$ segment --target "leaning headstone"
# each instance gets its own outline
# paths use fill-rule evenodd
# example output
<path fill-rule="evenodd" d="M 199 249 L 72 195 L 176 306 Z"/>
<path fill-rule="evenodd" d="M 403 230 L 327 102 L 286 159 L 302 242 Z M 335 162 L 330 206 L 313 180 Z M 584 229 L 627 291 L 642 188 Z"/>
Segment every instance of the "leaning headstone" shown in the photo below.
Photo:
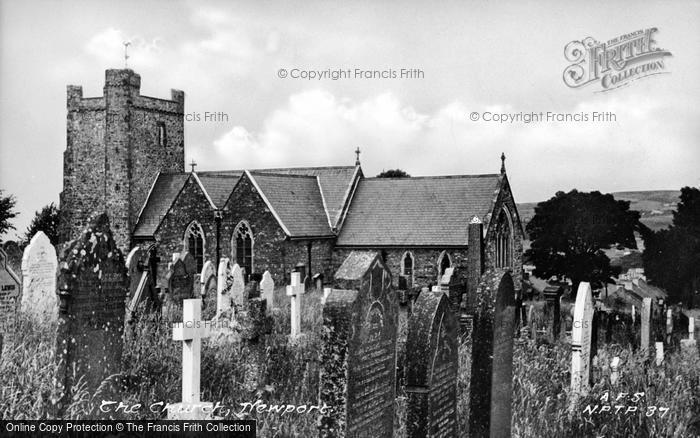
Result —
<path fill-rule="evenodd" d="M 68 243 L 64 248 L 59 265 L 58 290 L 59 298 L 59 321 L 57 333 L 57 348 L 56 359 L 60 366 L 57 379 L 65 401 L 69 398 L 74 385 L 84 378 L 85 387 L 91 394 L 105 378 L 119 372 L 123 347 L 124 311 L 125 302 L 128 292 L 128 282 L 124 257 L 114 241 L 107 215 L 101 214 L 90 221 L 89 225 L 78 238 Z"/>
<path fill-rule="evenodd" d="M 586 282 L 581 282 L 578 288 L 574 310 L 574 316 L 571 347 L 572 348 L 571 371 L 571 387 L 574 400 L 580 395 L 584 394 L 589 387 L 591 355 L 591 344 L 593 311 L 593 302 L 590 284 Z M 572 402 L 572 406 L 576 403 Z"/>
<path fill-rule="evenodd" d="M 271 310 L 275 307 L 274 294 L 274 290 L 275 286 L 274 281 L 269 271 L 266 270 L 263 274 L 262 280 L 260 284 L 261 293 L 261 297 L 266 301 L 266 308 L 268 313 L 273 311 Z"/>
<path fill-rule="evenodd" d="M 32 238 L 23 253 L 21 266 L 23 281 L 21 305 L 23 311 L 43 320 L 56 321 L 58 314 L 58 302 L 56 294 L 56 276 L 58 263 L 55 249 L 47 236 L 40 230 Z"/>
<path fill-rule="evenodd" d="M 394 421 L 395 379 L 398 303 L 395 295 L 391 290 L 391 275 L 377 252 L 352 251 L 335 274 L 336 289 L 331 291 L 323 308 L 324 329 L 322 334 L 320 401 L 334 408 L 321 416 L 318 423 L 320 437 L 361 437 L 392 438 Z"/>
<path fill-rule="evenodd" d="M 131 320 L 139 304 L 143 300 L 148 298 L 151 294 L 149 288 L 152 284 L 147 266 L 142 259 L 146 254 L 137 246 L 131 250 L 127 257 L 125 262 L 129 279 L 129 295 L 127 301 L 127 321 Z"/>
<path fill-rule="evenodd" d="M 183 322 L 173 324 L 173 340 L 183 342 L 182 366 L 182 402 L 168 405 L 168 420 L 204 420 L 213 418 L 213 403 L 200 401 L 201 347 L 202 339 L 209 337 L 210 331 L 209 324 L 201 319 L 201 298 L 183 300 Z"/>
<path fill-rule="evenodd" d="M 510 437 L 512 395 L 513 337 L 515 318 L 515 296 L 513 280 L 508 270 L 496 269 L 485 273 L 476 293 L 476 311 L 473 322 L 473 332 L 472 363 L 470 393 L 469 436 Z"/>
<path fill-rule="evenodd" d="M 230 263 L 228 258 L 222 258 L 219 263 L 219 266 L 217 272 L 217 308 L 216 315 L 221 315 L 231 309 L 231 295 L 230 291 L 232 286 L 231 269 Z"/>
<path fill-rule="evenodd" d="M 651 338 L 652 310 L 652 299 L 648 297 L 643 299 L 643 302 L 641 312 L 641 350 L 648 350 L 650 346 Z"/>
<path fill-rule="evenodd" d="M 449 299 L 444 292 L 420 294 L 413 308 L 413 312 L 409 320 L 406 367 L 406 392 L 408 393 L 406 426 L 408 431 L 408 437 L 458 437 L 457 408 L 458 351 L 458 322 L 455 312 L 451 309 Z"/>
<path fill-rule="evenodd" d="M 234 264 L 231 273 L 232 277 L 231 296 L 232 304 L 234 304 L 238 309 L 242 309 L 246 303 L 245 302 L 244 294 L 245 288 L 245 283 L 242 269 L 238 264 Z"/>
<path fill-rule="evenodd" d="M 0 247 L 0 336 L 2 336 L 6 345 L 13 343 L 15 338 L 16 324 L 16 315 L 18 310 L 21 291 L 21 282 L 19 277 L 8 264 L 8 259 L 6 253 Z"/>
<path fill-rule="evenodd" d="M 201 285 L 200 293 L 202 297 L 210 297 L 216 295 L 217 285 L 217 276 L 216 269 L 213 262 L 208 259 L 204 264 L 200 276 L 200 287 Z"/>

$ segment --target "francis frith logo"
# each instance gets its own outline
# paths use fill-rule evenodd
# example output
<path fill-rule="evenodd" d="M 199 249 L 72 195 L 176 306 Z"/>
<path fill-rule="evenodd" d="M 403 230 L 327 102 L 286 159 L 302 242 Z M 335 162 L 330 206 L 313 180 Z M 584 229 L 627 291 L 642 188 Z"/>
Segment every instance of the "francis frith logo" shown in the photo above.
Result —
<path fill-rule="evenodd" d="M 601 93 L 625 86 L 636 80 L 653 75 L 668 73 L 664 57 L 672 55 L 669 51 L 659 48 L 655 39 L 656 28 L 649 28 L 622 35 L 604 42 L 599 42 L 590 36 L 580 41 L 573 41 L 567 44 L 564 51 L 565 57 L 571 64 L 566 67 L 563 74 L 564 83 L 570 88 L 577 88 L 592 84 L 599 84 Z"/>

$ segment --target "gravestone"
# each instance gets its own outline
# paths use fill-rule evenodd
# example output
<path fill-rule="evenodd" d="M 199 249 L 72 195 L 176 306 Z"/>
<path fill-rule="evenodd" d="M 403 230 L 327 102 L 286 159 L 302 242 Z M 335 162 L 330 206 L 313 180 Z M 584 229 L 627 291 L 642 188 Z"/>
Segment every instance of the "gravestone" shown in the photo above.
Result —
<path fill-rule="evenodd" d="M 21 307 L 25 313 L 29 313 L 42 320 L 55 321 L 58 316 L 58 300 L 56 294 L 56 278 L 58 263 L 55 249 L 47 236 L 40 230 L 34 235 L 25 249 L 22 258 L 21 266 L 23 281 Z"/>
<path fill-rule="evenodd" d="M 529 328 L 530 334 L 530 338 L 535 341 L 537 340 L 537 327 L 536 325 L 534 316 L 535 316 L 534 310 L 534 306 L 530 304 L 529 308 L 528 313 L 527 319 L 528 317 Z"/>
<path fill-rule="evenodd" d="M 485 272 L 477 290 L 473 330 L 472 363 L 470 393 L 469 434 L 475 436 L 510 437 L 512 393 L 513 339 L 515 316 L 515 295 L 513 281 L 509 270 L 497 269 Z"/>
<path fill-rule="evenodd" d="M 59 265 L 58 287 L 59 301 L 59 320 L 57 334 L 56 359 L 59 366 L 57 377 L 59 388 L 63 391 L 64 402 L 68 401 L 73 387 L 83 376 L 87 391 L 92 393 L 105 378 L 120 371 L 123 342 L 125 303 L 128 292 L 128 281 L 124 257 L 114 241 L 107 215 L 103 213 L 91 219 L 88 226 L 79 237 L 64 246 Z"/>
<path fill-rule="evenodd" d="M 150 296 L 150 291 L 147 290 L 150 285 L 149 272 L 142 259 L 145 255 L 141 248 L 137 246 L 132 249 L 128 255 L 125 262 L 127 271 L 127 275 L 129 278 L 129 294 L 127 298 L 127 321 L 130 321 L 140 302 L 148 296 Z"/>
<path fill-rule="evenodd" d="M 457 315 L 462 301 L 462 297 L 466 290 L 466 284 L 460 277 L 460 273 L 458 269 L 454 267 L 450 267 L 445 270 L 440 282 L 440 289 L 447 294 L 449 301 L 451 310 Z"/>
<path fill-rule="evenodd" d="M 408 395 L 407 417 L 406 424 L 409 437 L 458 437 L 457 408 L 458 351 L 458 322 L 448 297 L 444 292 L 421 294 L 413 306 L 413 313 L 410 317 L 407 342 L 406 379 L 406 391 Z"/>
<path fill-rule="evenodd" d="M 663 342 L 655 342 L 655 348 L 656 358 L 655 356 L 656 361 L 656 365 L 659 366 L 663 363 L 664 359 L 664 351 Z"/>
<path fill-rule="evenodd" d="M 572 350 L 571 369 L 571 387 L 574 401 L 578 396 L 587 392 L 590 380 L 591 348 L 593 310 L 593 299 L 590 284 L 586 282 L 580 282 L 578 289 L 575 304 L 571 346 Z M 572 406 L 576 403 L 572 402 Z"/>
<path fill-rule="evenodd" d="M 196 298 L 183 300 L 183 322 L 173 324 L 173 340 L 183 342 L 182 366 L 182 402 L 169 405 L 168 410 L 168 420 L 203 420 L 212 418 L 213 406 L 211 402 L 200 402 L 201 393 L 200 386 L 201 362 L 201 340 L 210 336 L 210 323 L 201 319 L 201 299 Z"/>
<path fill-rule="evenodd" d="M 642 350 L 649 350 L 651 339 L 652 310 L 652 299 L 648 297 L 643 299 L 643 302 L 641 312 L 641 337 L 640 335 L 641 342 L 640 342 Z"/>
<path fill-rule="evenodd" d="M 611 364 L 611 368 L 610 383 L 614 386 L 619 378 L 619 368 L 620 358 L 616 356 L 612 359 Z"/>
<path fill-rule="evenodd" d="M 561 306 L 562 290 L 560 286 L 546 286 L 543 292 L 545 300 L 545 321 L 547 321 L 547 335 L 550 342 L 554 343 L 559 339 L 561 330 Z"/>
<path fill-rule="evenodd" d="M 231 269 L 230 263 L 228 258 L 222 258 L 219 263 L 217 274 L 217 310 L 216 315 L 219 316 L 231 309 L 231 293 L 230 293 L 232 284 Z"/>
<path fill-rule="evenodd" d="M 194 298 L 194 279 L 196 272 L 196 263 L 191 255 L 187 252 L 183 252 L 172 263 L 166 277 L 171 301 L 176 304 L 178 308 L 181 308 L 183 300 Z"/>
<path fill-rule="evenodd" d="M 234 264 L 231 273 L 232 278 L 231 293 L 231 300 L 233 305 L 240 309 L 246 304 L 244 296 L 245 284 L 243 272 L 241 268 L 238 264 Z"/>
<path fill-rule="evenodd" d="M 8 344 L 12 344 L 15 340 L 16 324 L 16 317 L 19 306 L 19 302 L 21 291 L 21 282 L 19 277 L 8 264 L 8 258 L 6 253 L 0 247 L 0 335 L 3 339 L 6 349 Z"/>
<path fill-rule="evenodd" d="M 695 340 L 695 321 L 694 317 L 688 317 L 688 339 L 691 340 Z"/>
<path fill-rule="evenodd" d="M 331 291 L 323 308 L 323 322 L 320 385 L 319 401 L 334 408 L 319 418 L 319 437 L 360 437 L 393 438 L 394 416 L 396 348 L 398 305 L 395 294 L 391 290 L 391 276 L 378 252 L 352 251 L 335 274 L 336 289 Z"/>
<path fill-rule="evenodd" d="M 326 302 L 328 297 L 332 290 L 332 288 L 324 288 L 323 291 L 322 301 L 322 305 L 325 305 Z"/>
<path fill-rule="evenodd" d="M 670 345 L 672 341 L 673 325 L 673 316 L 672 309 L 669 308 L 667 311 L 666 324 L 666 343 Z"/>
<path fill-rule="evenodd" d="M 275 284 L 270 272 L 266 270 L 263 275 L 262 280 L 260 284 L 261 293 L 261 297 L 266 301 L 266 308 L 268 313 L 272 312 L 272 310 L 275 306 L 274 293 Z"/>

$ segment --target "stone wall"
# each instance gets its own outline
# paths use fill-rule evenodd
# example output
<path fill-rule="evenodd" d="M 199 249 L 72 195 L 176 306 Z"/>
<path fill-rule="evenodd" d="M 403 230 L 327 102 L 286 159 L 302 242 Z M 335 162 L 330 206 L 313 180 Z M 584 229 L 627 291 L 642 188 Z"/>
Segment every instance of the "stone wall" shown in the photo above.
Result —
<path fill-rule="evenodd" d="M 140 96 L 140 76 L 131 70 L 106 70 L 103 97 L 84 98 L 80 86 L 67 86 L 67 145 L 64 154 L 63 192 L 60 197 L 61 216 L 60 233 L 62 243 L 75 238 L 85 226 L 91 213 L 105 211 L 109 213 L 116 243 L 123 250 L 130 248 L 130 234 L 158 171 L 182 171 L 184 167 L 184 143 L 183 132 L 184 110 L 184 93 L 173 89 L 171 101 Z M 167 140 L 165 147 L 157 144 L 158 123 L 165 124 Z"/>

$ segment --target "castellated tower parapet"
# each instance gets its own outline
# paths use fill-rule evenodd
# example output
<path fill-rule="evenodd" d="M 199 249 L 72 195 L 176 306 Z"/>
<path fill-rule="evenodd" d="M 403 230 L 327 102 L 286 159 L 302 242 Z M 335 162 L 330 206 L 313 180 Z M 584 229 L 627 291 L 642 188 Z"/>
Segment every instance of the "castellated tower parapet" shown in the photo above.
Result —
<path fill-rule="evenodd" d="M 75 238 L 83 229 L 92 213 L 106 211 L 110 217 L 116 242 L 123 250 L 131 246 L 130 238 L 141 208 L 158 173 L 168 171 L 184 171 L 184 91 L 171 90 L 171 100 L 166 100 L 140 95 L 141 77 L 130 69 L 106 69 L 103 96 L 83 98 L 82 87 L 69 85 L 67 89 L 67 145 L 64 154 L 63 189 L 60 197 L 61 213 L 60 234 L 62 242 Z"/>

